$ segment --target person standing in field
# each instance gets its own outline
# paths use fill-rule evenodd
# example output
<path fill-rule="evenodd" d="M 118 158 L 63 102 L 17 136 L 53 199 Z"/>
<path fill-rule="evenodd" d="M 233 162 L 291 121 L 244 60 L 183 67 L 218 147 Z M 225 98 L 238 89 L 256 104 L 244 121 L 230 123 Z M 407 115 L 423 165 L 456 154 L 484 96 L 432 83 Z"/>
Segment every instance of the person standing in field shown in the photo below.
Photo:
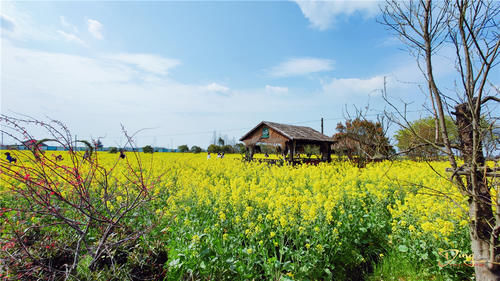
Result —
<path fill-rule="evenodd" d="M 208 161 L 211 157 L 211 155 L 209 151 L 207 155 L 207 159 Z"/>
<path fill-rule="evenodd" d="M 17 159 L 12 157 L 10 153 L 9 152 L 5 152 L 7 153 L 3 153 L 6 155 L 6 159 L 10 162 L 9 163 L 15 162 L 13 163 L 17 163 Z"/>
<path fill-rule="evenodd" d="M 126 156 L 123 149 L 121 149 L 119 150 L 120 154 L 119 157 L 122 159 L 124 159 Z"/>

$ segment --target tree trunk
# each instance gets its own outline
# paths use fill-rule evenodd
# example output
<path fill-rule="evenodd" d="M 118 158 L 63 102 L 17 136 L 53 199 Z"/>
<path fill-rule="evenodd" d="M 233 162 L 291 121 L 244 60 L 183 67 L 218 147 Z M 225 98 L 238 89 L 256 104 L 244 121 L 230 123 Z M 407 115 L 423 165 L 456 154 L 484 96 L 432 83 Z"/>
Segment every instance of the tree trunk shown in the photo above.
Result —
<path fill-rule="evenodd" d="M 464 103 L 455 106 L 456 123 L 460 141 L 460 148 L 464 161 L 465 166 L 471 171 L 466 177 L 466 187 L 469 198 L 469 216 L 471 219 L 470 226 L 471 248 L 474 256 L 476 280 L 500 280 L 500 269 L 497 263 L 499 251 L 497 247 L 497 229 L 498 229 L 492 209 L 492 202 L 487 180 L 479 167 L 483 167 L 485 164 L 481 141 L 475 147 L 473 142 L 474 132 L 473 127 L 479 128 L 473 125 L 472 113 L 468 103 Z"/>

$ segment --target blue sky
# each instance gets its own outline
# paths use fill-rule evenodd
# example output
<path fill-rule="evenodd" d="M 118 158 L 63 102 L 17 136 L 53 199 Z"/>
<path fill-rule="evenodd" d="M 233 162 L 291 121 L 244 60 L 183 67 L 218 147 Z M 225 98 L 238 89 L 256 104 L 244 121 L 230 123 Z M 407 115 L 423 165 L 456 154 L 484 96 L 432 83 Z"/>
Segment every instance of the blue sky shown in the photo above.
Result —
<path fill-rule="evenodd" d="M 405 51 L 397 39 L 378 22 L 380 1 L 283 2 L 1 2 L 1 109 L 4 114 L 24 113 L 39 118 L 48 117 L 64 121 L 74 133 L 83 138 L 105 136 L 103 141 L 106 146 L 122 145 L 124 141 L 120 131 L 120 123 L 130 131 L 148 128 L 136 136 L 138 145 L 150 144 L 169 147 L 184 144 L 206 147 L 212 138 L 212 131 L 237 139 L 262 120 L 304 125 L 319 129 L 319 118 L 325 117 L 325 134 L 334 134 L 336 125 L 346 114 L 346 107 L 352 114 L 354 106 L 362 108 L 369 104 L 373 118 L 387 106 L 380 95 L 385 76 L 390 96 L 411 103 L 409 110 L 419 111 L 412 116 L 427 115 L 422 109 L 427 99 L 417 88 L 422 79 L 413 59 Z M 438 59 L 439 76 L 452 77 L 453 65 L 445 49 Z"/>

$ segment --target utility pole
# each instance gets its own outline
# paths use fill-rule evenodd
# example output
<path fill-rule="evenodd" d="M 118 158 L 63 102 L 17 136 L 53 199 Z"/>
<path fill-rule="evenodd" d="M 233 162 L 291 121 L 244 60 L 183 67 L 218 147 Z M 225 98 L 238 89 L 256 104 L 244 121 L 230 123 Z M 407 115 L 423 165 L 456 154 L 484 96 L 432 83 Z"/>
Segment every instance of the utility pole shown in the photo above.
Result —
<path fill-rule="evenodd" d="M 324 134 L 324 127 L 323 122 L 323 118 L 321 118 L 321 134 Z"/>

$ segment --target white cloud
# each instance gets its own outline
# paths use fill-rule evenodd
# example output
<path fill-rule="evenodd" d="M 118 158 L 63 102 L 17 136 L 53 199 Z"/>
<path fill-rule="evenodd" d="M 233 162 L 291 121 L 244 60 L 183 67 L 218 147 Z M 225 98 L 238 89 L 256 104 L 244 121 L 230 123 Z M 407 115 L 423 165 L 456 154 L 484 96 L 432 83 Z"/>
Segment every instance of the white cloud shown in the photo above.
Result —
<path fill-rule="evenodd" d="M 86 137 L 90 134 L 114 136 L 110 129 L 117 129 L 116 135 L 120 136 L 120 123 L 124 124 L 130 131 L 146 127 L 161 127 L 162 131 L 156 132 L 158 144 L 170 144 L 170 137 L 161 137 L 166 134 L 205 131 L 214 129 L 241 128 L 255 125 L 253 118 L 273 120 L 278 108 L 282 108 L 293 113 L 292 117 L 304 107 L 304 103 L 298 96 L 284 100 L 278 95 L 271 95 L 263 89 L 233 90 L 226 85 L 213 82 L 202 84 L 189 84 L 176 81 L 168 77 L 160 77 L 153 73 L 141 71 L 135 66 L 100 55 L 93 57 L 36 50 L 17 47 L 6 40 L 1 49 L 2 65 L 2 73 L 0 87 L 2 94 L 2 112 L 20 112 L 43 118 L 47 115 L 65 122 L 79 136 Z M 202 145 L 209 141 L 211 134 L 198 140 L 196 136 L 175 137 L 174 141 L 179 144 L 188 143 Z M 153 139 L 141 140 L 141 145 L 152 144 Z M 118 146 L 107 139 L 105 145 Z M 282 113 L 279 118 L 285 118 Z"/>
<path fill-rule="evenodd" d="M 102 31 L 103 27 L 103 26 L 99 21 L 91 19 L 88 19 L 87 23 L 88 25 L 88 30 L 95 38 L 99 39 L 103 39 Z"/>
<path fill-rule="evenodd" d="M 13 31 L 15 27 L 15 25 L 14 20 L 5 15 L 0 14 L 0 28 L 7 31 Z"/>
<path fill-rule="evenodd" d="M 180 65 L 180 61 L 176 59 L 166 58 L 160 56 L 148 54 L 140 54 L 120 53 L 122 54 L 110 55 L 105 56 L 105 58 L 120 62 L 129 65 L 133 65 L 142 70 L 152 73 L 160 75 L 167 75 L 169 70 L 179 65 Z"/>
<path fill-rule="evenodd" d="M 57 39 L 57 34 L 51 29 L 35 23 L 30 14 L 29 14 L 16 8 L 16 3 L 12 2 L 2 1 L 0 5 L 1 6 L 0 11 L 1 28 L 0 37 L 23 41 L 32 40 L 41 40 L 45 41 Z"/>
<path fill-rule="evenodd" d="M 165 146 L 172 143 L 207 146 L 213 132 L 199 135 L 185 133 L 251 127 L 263 120 L 273 120 L 277 122 L 291 123 L 303 120 L 309 120 L 314 116 L 340 117 L 343 104 L 366 104 L 366 96 L 379 94 L 375 91 L 382 88 L 384 75 L 379 74 L 366 78 L 343 78 L 331 79 L 324 83 L 319 91 L 307 89 L 293 95 L 286 95 L 286 87 L 273 85 L 251 89 L 231 89 L 226 85 L 213 82 L 202 84 L 190 84 L 176 81 L 168 76 L 158 76 L 157 72 L 166 73 L 169 68 L 152 67 L 142 60 L 129 60 L 134 54 L 127 54 L 119 59 L 112 59 L 105 55 L 87 56 L 42 51 L 17 47 L 11 44 L 10 40 L 4 40 L 1 51 L 2 67 L 0 86 L 2 95 L 1 108 L 3 113 L 20 112 L 36 117 L 48 116 L 63 121 L 80 137 L 107 135 L 107 139 L 103 140 L 106 146 L 124 145 L 120 141 L 120 124 L 124 124 L 129 131 L 150 127 L 161 128 L 147 133 L 149 138 L 139 136 L 138 145 L 155 144 Z M 325 133 L 332 134 L 335 128 L 335 122 L 325 124 Z M 231 131 L 228 135 L 239 137 L 249 129 Z M 398 92 L 392 91 L 393 96 L 399 93 L 415 96 L 415 92 L 404 89 Z M 369 103 L 377 108 L 383 108 L 375 103 L 382 98 L 374 96 Z M 149 58 L 170 60 L 160 56 L 142 54 Z M 388 87 L 395 84 L 389 79 Z"/>
<path fill-rule="evenodd" d="M 289 89 L 287 87 L 283 87 L 275 86 L 266 85 L 265 88 L 266 92 L 275 93 L 283 94 L 288 92 Z"/>
<path fill-rule="evenodd" d="M 67 29 L 75 33 L 79 32 L 78 31 L 78 28 L 74 25 L 70 23 L 66 20 L 64 16 L 60 16 L 60 21 L 62 26 Z"/>
<path fill-rule="evenodd" d="M 304 15 L 311 23 L 312 27 L 316 28 L 320 30 L 325 30 L 334 25 L 337 19 L 341 15 L 346 15 L 348 16 L 356 12 L 360 13 L 366 17 L 373 17 L 379 12 L 378 1 L 368 0 L 360 0 L 356 1 L 348 0 L 322 1 L 315 0 L 305 1 L 295 0 Z"/>
<path fill-rule="evenodd" d="M 333 69 L 333 60 L 314 58 L 294 58 L 288 60 L 273 68 L 272 68 L 270 72 L 272 76 L 281 77 L 298 76 L 305 75 L 318 72 L 329 71 Z"/>
<path fill-rule="evenodd" d="M 325 94 L 332 95 L 337 97 L 358 96 L 369 96 L 380 95 L 383 88 L 384 82 L 384 76 L 380 75 L 364 79 L 358 78 L 333 78 L 330 82 L 323 84 L 323 91 Z"/>
<path fill-rule="evenodd" d="M 58 30 L 57 32 L 68 41 L 77 43 L 83 46 L 87 46 L 87 44 L 77 36 L 74 34 L 63 32 L 65 31 Z"/>
<path fill-rule="evenodd" d="M 212 83 L 207 85 L 201 88 L 203 89 L 210 92 L 217 92 L 226 93 L 230 90 L 228 87 L 218 84 L 214 82 Z"/>
<path fill-rule="evenodd" d="M 295 120 L 297 112 L 304 109 L 304 101 L 299 97 L 292 97 L 285 100 L 279 95 L 270 95 L 265 88 L 234 90 L 225 85 L 214 82 L 203 84 L 187 84 L 149 72 L 139 71 L 138 67 L 100 55 L 93 57 L 55 52 L 49 52 L 17 47 L 6 39 L 1 48 L 2 66 L 0 86 L 2 97 L 1 109 L 3 113 L 22 112 L 31 116 L 44 118 L 48 116 L 65 122 L 79 137 L 86 138 L 90 135 L 108 135 L 104 145 L 119 146 L 120 124 L 132 131 L 147 127 L 160 127 L 159 131 L 148 133 L 154 137 L 139 140 L 140 145 L 153 144 L 154 140 L 159 145 L 170 145 L 172 138 L 177 145 L 185 143 L 206 146 L 211 137 L 211 133 L 204 135 L 164 136 L 171 134 L 248 127 L 263 119 L 285 121 L 284 116 L 290 112 L 290 120 Z M 231 132 L 230 135 L 241 136 L 246 130 L 239 132 Z M 276 108 L 283 108 L 285 113 L 276 110 Z"/>

